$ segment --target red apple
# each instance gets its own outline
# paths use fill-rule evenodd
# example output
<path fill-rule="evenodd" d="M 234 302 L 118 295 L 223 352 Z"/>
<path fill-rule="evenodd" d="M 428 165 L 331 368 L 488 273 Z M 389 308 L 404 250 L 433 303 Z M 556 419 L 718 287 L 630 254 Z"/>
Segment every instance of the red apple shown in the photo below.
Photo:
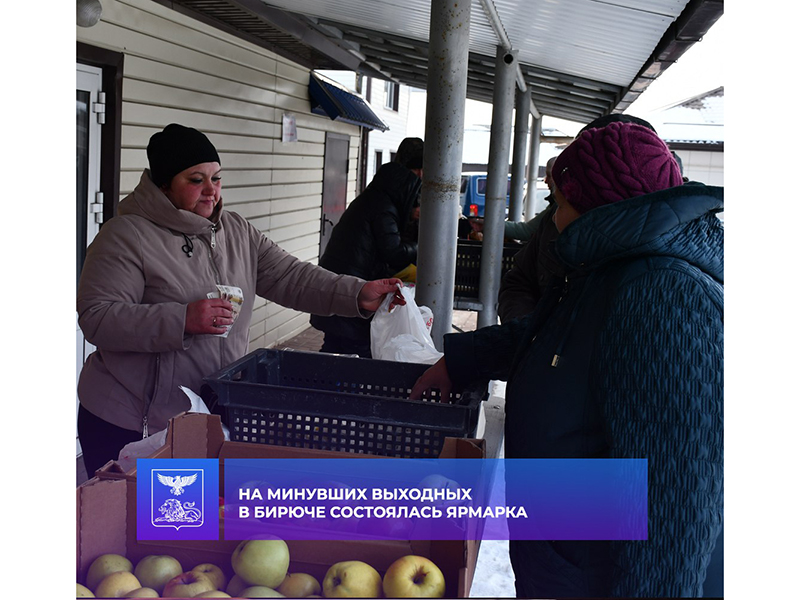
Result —
<path fill-rule="evenodd" d="M 168 582 L 165 586 L 162 596 L 165 598 L 190 598 L 204 592 L 216 590 L 213 582 L 206 575 L 199 573 L 190 571 L 181 574 Z"/>
<path fill-rule="evenodd" d="M 227 578 L 221 568 L 211 563 L 202 563 L 191 569 L 192 572 L 201 573 L 211 580 L 217 590 L 224 590 L 227 583 Z"/>
<path fill-rule="evenodd" d="M 293 573 L 287 575 L 277 590 L 281 594 L 288 598 L 305 598 L 311 595 L 319 594 L 321 590 L 321 585 L 314 576 L 304 573 Z"/>

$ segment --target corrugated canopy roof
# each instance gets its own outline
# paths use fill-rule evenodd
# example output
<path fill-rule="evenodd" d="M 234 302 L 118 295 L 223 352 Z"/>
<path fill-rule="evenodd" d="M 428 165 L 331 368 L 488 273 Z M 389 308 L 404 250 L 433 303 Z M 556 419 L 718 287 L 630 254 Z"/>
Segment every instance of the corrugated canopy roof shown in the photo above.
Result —
<path fill-rule="evenodd" d="M 467 97 L 492 102 L 496 48 L 500 46 L 516 52 L 520 68 L 519 79 L 531 88 L 533 104 L 541 114 L 585 123 L 604 114 L 624 111 L 653 80 L 705 34 L 723 12 L 723 0 L 472 0 Z M 421 88 L 427 87 L 427 56 L 431 0 L 154 0 L 249 40 L 313 69 L 346 69 Z"/>

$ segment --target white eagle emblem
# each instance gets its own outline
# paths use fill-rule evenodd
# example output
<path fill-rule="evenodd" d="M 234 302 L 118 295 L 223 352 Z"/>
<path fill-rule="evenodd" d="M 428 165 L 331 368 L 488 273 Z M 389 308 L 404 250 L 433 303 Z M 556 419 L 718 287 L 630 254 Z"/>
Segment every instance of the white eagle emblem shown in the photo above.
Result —
<path fill-rule="evenodd" d="M 157 473 L 157 478 L 162 484 L 171 488 L 170 493 L 177 496 L 184 493 L 184 488 L 194 483 L 197 478 L 197 473 L 187 476 L 174 476 L 176 477 L 167 476 Z"/>

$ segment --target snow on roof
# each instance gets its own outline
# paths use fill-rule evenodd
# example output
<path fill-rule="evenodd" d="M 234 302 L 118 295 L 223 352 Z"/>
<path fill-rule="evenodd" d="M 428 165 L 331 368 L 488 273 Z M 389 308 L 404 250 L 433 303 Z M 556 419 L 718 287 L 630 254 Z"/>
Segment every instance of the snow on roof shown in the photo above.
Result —
<path fill-rule="evenodd" d="M 663 139 L 668 142 L 677 142 L 707 144 L 711 144 L 724 142 L 724 87 L 720 87 L 713 90 L 682 100 L 652 113 L 645 117 L 655 128 Z"/>

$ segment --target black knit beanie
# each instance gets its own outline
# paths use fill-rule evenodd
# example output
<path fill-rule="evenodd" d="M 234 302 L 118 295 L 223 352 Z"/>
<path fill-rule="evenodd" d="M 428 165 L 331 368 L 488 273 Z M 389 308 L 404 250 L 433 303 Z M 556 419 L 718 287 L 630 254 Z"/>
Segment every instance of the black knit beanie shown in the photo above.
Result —
<path fill-rule="evenodd" d="M 600 117 L 587 124 L 579 131 L 578 136 L 586 130 L 594 128 L 601 128 L 611 123 L 616 122 L 631 123 L 640 125 L 649 129 L 654 132 L 656 131 L 652 124 L 645 120 L 631 115 L 617 113 Z"/>
<path fill-rule="evenodd" d="M 423 160 L 424 144 L 421 138 L 412 137 L 403 139 L 399 146 L 394 160 L 409 169 L 421 169 L 423 166 Z"/>
<path fill-rule="evenodd" d="M 156 133 L 150 138 L 147 148 L 147 153 L 152 181 L 156 186 L 160 187 L 169 185 L 175 175 L 190 167 L 203 163 L 212 162 L 220 163 L 220 158 L 214 146 L 206 136 L 196 129 L 173 123 L 165 127 L 163 131 Z"/>

